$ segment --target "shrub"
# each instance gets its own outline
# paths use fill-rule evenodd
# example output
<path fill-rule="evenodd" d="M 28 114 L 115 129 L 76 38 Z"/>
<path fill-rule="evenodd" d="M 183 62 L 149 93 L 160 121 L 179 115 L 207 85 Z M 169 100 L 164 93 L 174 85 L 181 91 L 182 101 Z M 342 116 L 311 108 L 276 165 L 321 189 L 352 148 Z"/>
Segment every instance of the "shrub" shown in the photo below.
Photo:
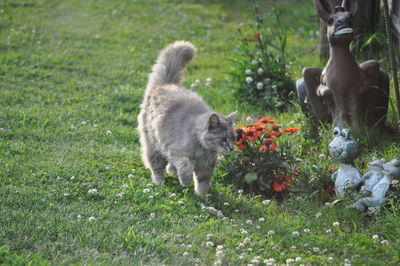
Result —
<path fill-rule="evenodd" d="M 236 97 L 242 101 L 246 101 L 251 104 L 267 110 L 277 109 L 284 110 L 290 102 L 290 97 L 295 88 L 293 80 L 290 79 L 287 73 L 288 60 L 286 53 L 286 37 L 280 25 L 280 12 L 273 1 L 272 7 L 272 11 L 275 22 L 271 27 L 265 27 L 263 19 L 259 16 L 257 6 L 254 7 L 255 15 L 255 24 L 248 24 L 251 34 L 245 33 L 239 27 L 239 32 L 242 39 L 241 44 L 236 48 L 237 56 L 231 59 L 233 67 L 228 73 L 233 77 Z"/>

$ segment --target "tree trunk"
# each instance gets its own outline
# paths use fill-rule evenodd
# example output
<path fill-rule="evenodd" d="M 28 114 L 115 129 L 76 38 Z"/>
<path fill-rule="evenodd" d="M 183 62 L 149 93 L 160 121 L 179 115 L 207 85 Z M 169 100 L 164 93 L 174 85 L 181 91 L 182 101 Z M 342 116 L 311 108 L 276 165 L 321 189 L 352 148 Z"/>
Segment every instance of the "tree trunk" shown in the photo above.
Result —
<path fill-rule="evenodd" d="M 355 46 L 356 52 L 357 53 L 361 47 L 362 43 L 369 38 L 369 36 L 375 32 L 379 21 L 380 9 L 380 0 L 363 0 L 358 2 L 358 10 L 355 18 L 353 22 L 355 31 L 355 39 L 359 39 L 361 43 Z M 326 24 L 320 19 L 320 43 L 319 48 L 320 58 L 327 60 L 329 57 L 329 45 L 326 34 Z"/>

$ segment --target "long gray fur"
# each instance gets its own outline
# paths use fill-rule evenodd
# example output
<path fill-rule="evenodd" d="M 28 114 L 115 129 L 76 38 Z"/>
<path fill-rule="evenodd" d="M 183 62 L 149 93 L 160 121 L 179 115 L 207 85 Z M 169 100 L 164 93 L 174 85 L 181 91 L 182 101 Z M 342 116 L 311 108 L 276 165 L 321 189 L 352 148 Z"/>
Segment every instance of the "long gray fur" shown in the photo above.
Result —
<path fill-rule="evenodd" d="M 169 173 L 177 174 L 182 185 L 188 185 L 194 181 L 196 194 L 204 194 L 208 192 L 213 171 L 217 161 L 218 153 L 232 151 L 235 141 L 234 122 L 236 112 L 226 116 L 213 112 L 197 94 L 181 86 L 182 69 L 193 59 L 196 49 L 190 42 L 178 41 L 169 46 L 160 53 L 150 75 L 140 113 L 138 117 L 138 125 L 142 154 L 142 159 L 146 167 L 150 169 L 153 182 L 158 185 L 164 181 L 164 173 L 166 168 Z"/>

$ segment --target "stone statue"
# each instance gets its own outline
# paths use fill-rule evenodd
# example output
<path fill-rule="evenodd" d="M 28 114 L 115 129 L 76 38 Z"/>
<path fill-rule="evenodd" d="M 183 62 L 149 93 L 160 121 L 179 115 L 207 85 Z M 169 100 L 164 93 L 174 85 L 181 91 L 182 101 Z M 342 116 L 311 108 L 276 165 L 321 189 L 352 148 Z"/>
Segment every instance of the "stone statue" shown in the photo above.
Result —
<path fill-rule="evenodd" d="M 301 110 L 306 113 L 309 108 L 317 119 L 324 122 L 334 121 L 336 125 L 343 126 L 347 125 L 356 130 L 366 127 L 370 128 L 383 125 L 386 119 L 388 105 L 389 87 L 389 78 L 387 73 L 381 69 L 378 61 L 370 60 L 358 65 L 350 51 L 349 44 L 354 38 L 352 22 L 352 17 L 357 13 L 357 0 L 314 0 L 319 16 L 327 25 L 327 36 L 330 48 L 330 57 L 324 69 L 310 67 L 303 69 L 303 78 L 297 82 L 297 88 Z"/>
<path fill-rule="evenodd" d="M 354 166 L 354 161 L 357 157 L 359 152 L 358 143 L 354 140 L 350 138 L 350 131 L 347 129 L 341 129 L 336 127 L 334 130 L 334 138 L 331 142 L 328 147 L 330 155 L 332 159 L 340 164 L 339 170 L 332 174 L 332 179 L 335 183 L 335 192 L 338 197 L 344 197 L 346 193 L 347 189 L 351 189 L 361 179 L 361 175 L 358 170 Z"/>
<path fill-rule="evenodd" d="M 364 197 L 357 200 L 352 206 L 361 212 L 369 211 L 373 212 L 375 208 L 379 208 L 384 203 L 386 194 L 390 186 L 392 180 L 400 178 L 400 162 L 396 159 L 394 159 L 388 163 L 384 163 L 384 160 L 379 160 L 369 163 L 369 170 L 358 183 L 359 184 L 363 183 L 364 185 L 361 189 L 361 193 L 364 193 Z M 370 165 L 373 165 L 372 170 Z"/>

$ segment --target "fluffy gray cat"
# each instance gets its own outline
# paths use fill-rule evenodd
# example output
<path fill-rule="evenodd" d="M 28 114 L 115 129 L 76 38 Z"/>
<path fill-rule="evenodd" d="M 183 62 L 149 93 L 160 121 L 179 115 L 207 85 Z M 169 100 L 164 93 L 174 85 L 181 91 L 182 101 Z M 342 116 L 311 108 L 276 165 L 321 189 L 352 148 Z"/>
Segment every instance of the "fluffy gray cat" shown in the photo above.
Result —
<path fill-rule="evenodd" d="M 236 116 L 236 112 L 226 116 L 212 111 L 197 93 L 184 88 L 181 84 L 182 69 L 193 59 L 195 52 L 195 48 L 190 42 L 178 41 L 169 46 L 160 53 L 150 75 L 138 119 L 138 127 L 142 152 L 142 159 L 146 167 L 150 169 L 153 182 L 158 185 L 164 181 L 164 171 L 178 175 L 181 185 L 189 185 L 194 181 L 196 194 L 205 194 L 209 191 L 212 173 L 217 162 L 218 153 L 225 153 L 233 150 L 235 141 L 234 120 Z"/>

